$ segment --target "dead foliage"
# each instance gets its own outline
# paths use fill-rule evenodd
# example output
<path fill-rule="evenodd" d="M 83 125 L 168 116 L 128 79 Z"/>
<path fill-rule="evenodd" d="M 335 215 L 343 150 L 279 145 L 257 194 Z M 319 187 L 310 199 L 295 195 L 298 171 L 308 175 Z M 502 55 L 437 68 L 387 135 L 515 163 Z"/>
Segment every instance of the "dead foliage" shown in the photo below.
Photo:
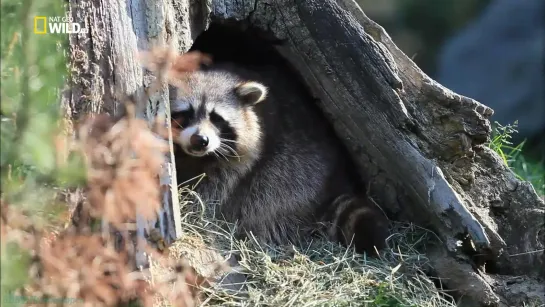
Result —
<path fill-rule="evenodd" d="M 189 52 L 182 55 L 180 55 L 171 48 L 162 48 L 155 48 L 147 52 L 141 52 L 139 55 L 140 60 L 144 66 L 158 77 L 159 81 L 156 85 L 149 88 L 150 91 L 156 91 L 161 82 L 165 81 L 172 85 L 180 88 L 184 88 L 187 74 L 199 69 L 202 64 L 207 65 L 211 63 L 212 59 L 209 55 L 196 51 Z"/>
<path fill-rule="evenodd" d="M 80 233 L 69 227 L 54 236 L 42 229 L 36 229 L 28 213 L 2 201 L 1 222 L 0 226 L 2 247 L 12 241 L 32 255 L 29 270 L 30 282 L 17 294 L 45 298 L 39 303 L 43 306 L 46 298 L 71 298 L 85 306 L 115 306 L 137 299 L 145 306 L 152 306 L 157 294 L 167 299 L 175 306 L 193 306 L 202 298 L 198 288 L 207 285 L 208 281 L 201 276 L 182 259 L 174 261 L 148 247 L 148 255 L 172 270 L 162 281 L 146 282 L 149 271 L 135 269 L 135 254 L 132 241 L 126 236 L 121 247 L 113 240 L 113 236 L 90 232 Z M 163 164 L 164 155 L 168 150 L 168 145 L 164 139 L 164 125 L 159 124 L 150 129 L 146 121 L 134 117 L 136 101 L 127 101 L 126 105 L 127 111 L 123 118 L 116 118 L 103 114 L 88 117 L 79 126 L 77 131 L 78 139 L 68 146 L 65 138 L 56 139 L 57 147 L 65 153 L 68 149 L 78 152 L 84 157 L 86 169 L 86 200 L 82 204 L 93 218 L 105 221 L 122 230 L 125 224 L 134 222 L 138 214 L 146 218 L 153 218 L 162 205 L 158 178 Z M 197 70 L 201 63 L 210 61 L 209 57 L 200 53 L 175 54 L 171 49 L 157 48 L 141 55 L 145 66 L 156 74 L 157 80 L 151 87 L 160 87 L 165 77 L 170 84 L 182 79 L 182 74 Z M 60 154 L 59 159 L 66 160 L 66 154 Z M 55 301 L 56 306 L 64 302 Z"/>
<path fill-rule="evenodd" d="M 92 217 L 102 217 L 117 227 L 126 222 L 134 222 L 137 213 L 148 219 L 153 218 L 161 205 L 158 184 L 158 178 L 163 161 L 163 153 L 168 150 L 167 144 L 156 136 L 148 129 L 145 121 L 127 117 L 116 122 L 110 117 L 106 115 L 101 115 L 92 119 L 81 127 L 79 133 L 87 164 L 88 197 Z"/>
<path fill-rule="evenodd" d="M 50 233 L 33 228 L 30 218 L 12 206 L 2 204 L 2 217 L 1 221 L 2 247 L 11 242 L 16 243 L 30 254 L 32 260 L 28 269 L 29 283 L 14 294 L 32 298 L 37 305 L 42 305 L 49 300 L 54 305 L 63 305 L 59 299 L 64 298 L 64 304 L 96 306 L 117 306 L 137 299 L 143 306 L 152 306 L 158 294 L 171 302 L 174 306 L 186 307 L 195 306 L 202 298 L 202 293 L 197 289 L 207 286 L 208 281 L 197 273 L 184 259 L 174 260 L 167 258 L 148 247 L 148 253 L 164 266 L 170 268 L 173 273 L 151 284 L 145 278 L 150 274 L 144 270 L 134 270 L 134 254 L 131 246 L 121 249 L 115 249 L 112 241 L 98 234 L 81 235 L 67 230 L 51 238 Z"/>

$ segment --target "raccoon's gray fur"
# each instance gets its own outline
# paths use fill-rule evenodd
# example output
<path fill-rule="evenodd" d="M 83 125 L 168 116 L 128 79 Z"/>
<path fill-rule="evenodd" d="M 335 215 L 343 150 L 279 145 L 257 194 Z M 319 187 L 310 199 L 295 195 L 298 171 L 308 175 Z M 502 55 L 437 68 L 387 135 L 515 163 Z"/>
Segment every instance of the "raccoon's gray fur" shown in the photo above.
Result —
<path fill-rule="evenodd" d="M 387 222 L 383 214 L 360 193 L 357 178 L 341 144 L 324 118 L 301 89 L 272 66 L 263 76 L 232 64 L 222 64 L 191 75 L 186 89 L 181 89 L 178 97 L 171 104 L 178 182 L 180 184 L 205 173 L 205 177 L 194 189 L 205 203 L 218 203 L 221 213 L 226 220 L 237 223 L 241 234 L 250 231 L 263 242 L 279 244 L 296 243 L 329 222 L 330 226 L 326 230 L 330 238 L 348 244 L 354 235 L 354 243 L 358 251 L 373 252 L 375 246 L 379 249 L 383 247 L 387 232 Z"/>

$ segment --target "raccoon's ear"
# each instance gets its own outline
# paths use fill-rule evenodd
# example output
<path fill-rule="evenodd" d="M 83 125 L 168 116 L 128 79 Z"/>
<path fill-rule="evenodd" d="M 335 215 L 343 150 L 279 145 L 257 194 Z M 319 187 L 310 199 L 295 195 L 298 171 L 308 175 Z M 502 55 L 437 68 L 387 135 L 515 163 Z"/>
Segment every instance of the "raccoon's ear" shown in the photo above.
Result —
<path fill-rule="evenodd" d="M 254 105 L 262 101 L 266 98 L 268 91 L 266 86 L 257 82 L 249 81 L 251 82 L 247 82 L 239 83 L 235 88 L 235 92 L 241 100 L 244 105 Z"/>

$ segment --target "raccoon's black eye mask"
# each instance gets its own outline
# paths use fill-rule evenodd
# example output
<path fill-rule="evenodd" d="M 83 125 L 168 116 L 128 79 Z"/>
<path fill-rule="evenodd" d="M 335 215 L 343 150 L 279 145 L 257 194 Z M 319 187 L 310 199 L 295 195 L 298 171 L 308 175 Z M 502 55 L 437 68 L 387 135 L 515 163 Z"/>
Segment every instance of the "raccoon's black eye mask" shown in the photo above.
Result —
<path fill-rule="evenodd" d="M 228 124 L 225 119 L 216 112 L 214 111 L 213 111 L 209 114 L 210 120 L 216 127 L 220 128 L 225 125 L 229 125 Z"/>
<path fill-rule="evenodd" d="M 171 117 L 172 121 L 176 123 L 177 127 L 183 127 L 193 118 L 195 113 L 193 108 L 191 105 L 190 108 L 186 110 L 172 112 Z"/>

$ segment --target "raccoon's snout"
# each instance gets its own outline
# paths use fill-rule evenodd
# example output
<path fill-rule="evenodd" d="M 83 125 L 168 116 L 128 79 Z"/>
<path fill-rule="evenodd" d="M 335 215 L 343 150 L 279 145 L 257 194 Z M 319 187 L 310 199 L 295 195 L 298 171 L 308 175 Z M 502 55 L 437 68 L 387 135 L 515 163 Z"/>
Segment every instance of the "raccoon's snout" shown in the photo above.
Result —
<path fill-rule="evenodd" d="M 190 140 L 189 141 L 191 150 L 195 151 L 200 152 L 205 150 L 209 143 L 209 138 L 205 135 L 198 134 L 194 134 L 190 136 Z"/>
<path fill-rule="evenodd" d="M 213 152 L 219 148 L 221 144 L 220 138 L 215 131 L 205 124 L 206 125 L 193 126 L 186 128 L 179 133 L 178 139 L 182 148 L 186 154 L 197 157 L 201 157 Z"/>

